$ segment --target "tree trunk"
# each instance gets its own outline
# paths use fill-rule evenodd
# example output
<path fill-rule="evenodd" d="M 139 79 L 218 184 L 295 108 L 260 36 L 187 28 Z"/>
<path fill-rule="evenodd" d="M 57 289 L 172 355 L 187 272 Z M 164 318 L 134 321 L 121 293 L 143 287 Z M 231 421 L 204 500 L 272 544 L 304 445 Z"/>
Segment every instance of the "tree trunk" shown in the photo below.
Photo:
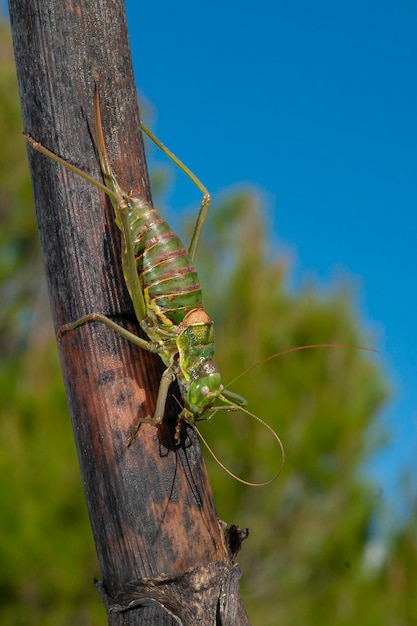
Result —
<path fill-rule="evenodd" d="M 158 429 L 145 423 L 130 448 L 127 444 L 140 417 L 152 417 L 162 368 L 160 358 L 134 346 L 101 324 L 89 323 L 65 334 L 58 344 L 86 498 L 103 582 L 98 585 L 108 611 L 109 624 L 213 625 L 249 624 L 238 590 L 239 569 L 230 557 L 217 515 L 195 431 L 188 426 L 182 445 L 177 449 L 172 436 L 178 405 L 171 401 L 164 424 Z M 148 177 L 145 165 L 123 1 L 117 0 L 66 2 L 55 0 L 9 0 L 24 127 L 37 140 L 76 166 L 102 180 L 95 150 L 92 106 L 94 83 L 99 86 L 105 134 L 112 164 L 123 189 L 136 188 L 146 199 L 150 199 Z M 55 329 L 92 311 L 102 312 L 134 332 L 139 332 L 120 268 L 120 233 L 115 226 L 112 207 L 103 193 L 59 165 L 29 148 L 29 157 L 41 239 Z"/>

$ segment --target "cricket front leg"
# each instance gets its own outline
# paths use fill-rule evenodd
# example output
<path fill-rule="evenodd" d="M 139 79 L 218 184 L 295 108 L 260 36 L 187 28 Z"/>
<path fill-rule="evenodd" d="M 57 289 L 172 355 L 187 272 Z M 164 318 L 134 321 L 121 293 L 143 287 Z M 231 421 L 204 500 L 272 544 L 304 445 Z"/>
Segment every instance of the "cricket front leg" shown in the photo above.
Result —
<path fill-rule="evenodd" d="M 168 392 L 170 385 L 176 379 L 170 368 L 167 368 L 162 374 L 159 386 L 157 400 L 153 418 L 139 418 L 136 424 L 135 430 L 129 439 L 127 446 L 130 446 L 133 442 L 137 435 L 140 425 L 144 423 L 150 424 L 157 427 L 162 423 L 164 416 Z M 178 440 L 176 429 L 175 440 Z"/>

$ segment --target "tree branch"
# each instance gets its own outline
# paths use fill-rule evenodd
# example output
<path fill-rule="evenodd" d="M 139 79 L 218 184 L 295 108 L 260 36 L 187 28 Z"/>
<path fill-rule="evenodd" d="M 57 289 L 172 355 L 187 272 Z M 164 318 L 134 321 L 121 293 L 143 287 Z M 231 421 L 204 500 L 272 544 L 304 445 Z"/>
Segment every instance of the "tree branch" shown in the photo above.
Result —
<path fill-rule="evenodd" d="M 58 344 L 80 465 L 103 583 L 101 587 L 111 624 L 185 624 L 249 624 L 237 591 L 237 568 L 229 558 L 197 438 L 189 427 L 182 447 L 176 450 L 169 421 L 160 430 L 143 424 L 132 446 L 126 447 L 139 417 L 152 417 L 161 373 L 160 358 L 137 348 L 101 324 L 88 323 L 65 335 Z M 142 143 L 123 3 L 119 0 L 95 2 L 64 3 L 53 0 L 10 0 L 10 10 L 25 130 L 51 150 L 101 180 L 92 127 L 93 84 L 99 84 L 104 126 L 110 157 L 121 186 L 128 190 L 134 187 L 148 200 L 150 196 Z M 102 312 L 137 333 L 138 329 L 121 271 L 119 237 L 110 203 L 101 192 L 47 158 L 28 149 L 40 234 L 55 329 L 92 311 Z M 204 598 L 206 608 L 198 622 L 191 608 Z M 234 600 L 226 609 L 218 599 L 226 591 Z M 176 402 L 169 406 L 167 415 L 175 421 Z"/>

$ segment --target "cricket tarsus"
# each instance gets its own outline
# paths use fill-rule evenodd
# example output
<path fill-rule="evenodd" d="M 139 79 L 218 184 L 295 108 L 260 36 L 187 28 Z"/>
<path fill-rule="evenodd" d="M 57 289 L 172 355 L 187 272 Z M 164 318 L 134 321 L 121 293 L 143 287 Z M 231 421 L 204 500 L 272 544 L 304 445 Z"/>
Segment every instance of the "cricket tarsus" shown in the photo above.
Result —
<path fill-rule="evenodd" d="M 126 283 L 138 321 L 149 340 L 140 338 L 101 313 L 93 312 L 61 327 L 59 337 L 88 322 L 95 321 L 105 325 L 140 347 L 159 355 L 166 367 L 160 381 L 154 417 L 140 419 L 138 423 L 151 423 L 157 426 L 162 422 L 170 384 L 176 379 L 181 393 L 183 407 L 179 415 L 175 431 L 175 442 L 180 445 L 181 424 L 184 420 L 194 425 L 197 421 L 208 418 L 220 411 L 242 411 L 252 416 L 244 407 L 246 400 L 224 388 L 219 369 L 214 360 L 213 322 L 204 310 L 200 283 L 193 263 L 202 229 L 210 206 L 210 195 L 198 178 L 142 124 L 142 129 L 161 149 L 196 185 L 203 195 L 191 242 L 187 251 L 179 238 L 149 203 L 136 192 L 125 192 L 119 185 L 111 167 L 104 136 L 98 89 L 94 90 L 94 116 L 97 147 L 104 184 L 69 163 L 49 150 L 25 132 L 24 136 L 30 146 L 94 185 L 109 197 L 115 213 L 115 222 L 121 233 L 121 260 Z M 280 447 L 282 458 L 280 473 L 284 460 L 283 446 L 276 432 L 258 417 L 253 416 L 272 432 Z M 215 406 L 220 401 L 223 405 Z"/>

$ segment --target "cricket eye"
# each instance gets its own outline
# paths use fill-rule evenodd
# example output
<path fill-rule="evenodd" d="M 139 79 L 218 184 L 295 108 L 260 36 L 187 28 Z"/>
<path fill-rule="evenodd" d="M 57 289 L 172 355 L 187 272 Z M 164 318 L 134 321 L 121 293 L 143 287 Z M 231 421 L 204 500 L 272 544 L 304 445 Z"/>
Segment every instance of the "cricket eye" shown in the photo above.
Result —
<path fill-rule="evenodd" d="M 203 396 L 207 396 L 209 394 L 210 390 L 208 386 L 206 385 L 201 388 L 201 393 Z"/>

